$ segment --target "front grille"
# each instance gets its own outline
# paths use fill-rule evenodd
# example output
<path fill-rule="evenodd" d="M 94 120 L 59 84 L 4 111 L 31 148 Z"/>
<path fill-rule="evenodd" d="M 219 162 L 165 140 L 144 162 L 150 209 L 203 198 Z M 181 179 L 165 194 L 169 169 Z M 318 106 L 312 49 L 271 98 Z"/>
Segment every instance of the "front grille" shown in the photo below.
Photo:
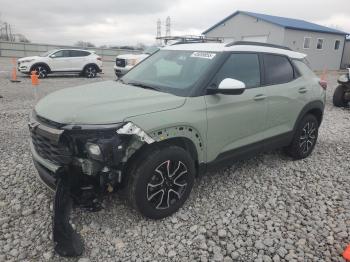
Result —
<path fill-rule="evenodd" d="M 61 141 L 57 141 L 59 142 L 54 141 L 47 136 L 45 136 L 39 132 L 36 132 L 39 130 L 31 130 L 30 132 L 31 134 L 32 142 L 36 151 L 42 158 L 46 159 L 55 164 L 60 165 L 64 164 L 68 164 L 71 162 L 72 158 L 72 154 L 68 147 L 64 145 L 65 144 Z"/>
<path fill-rule="evenodd" d="M 126 65 L 126 60 L 124 59 L 116 58 L 116 66 L 121 67 L 125 67 Z"/>

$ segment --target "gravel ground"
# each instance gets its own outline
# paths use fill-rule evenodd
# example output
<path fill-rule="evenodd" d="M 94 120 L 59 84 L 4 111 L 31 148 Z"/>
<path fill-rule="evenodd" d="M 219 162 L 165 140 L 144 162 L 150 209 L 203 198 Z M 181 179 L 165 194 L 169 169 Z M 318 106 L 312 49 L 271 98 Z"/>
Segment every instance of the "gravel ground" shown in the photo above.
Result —
<path fill-rule="evenodd" d="M 336 83 L 336 73 L 331 73 L 328 78 L 329 82 L 327 106 L 317 145 L 312 155 L 305 160 L 293 161 L 278 151 L 262 154 L 224 170 L 203 177 L 197 180 L 190 198 L 179 212 L 168 218 L 158 221 L 147 220 L 139 215 L 115 195 L 105 201 L 106 209 L 97 213 L 90 213 L 74 210 L 72 220 L 85 241 L 86 250 L 79 261 L 223 261 L 345 261 L 339 256 L 350 240 L 350 110 L 332 107 L 331 99 Z M 0 261 L 78 261 L 78 259 L 61 259 L 53 253 L 51 234 L 52 194 L 35 178 L 36 171 L 32 163 L 28 145 L 27 116 L 36 101 L 28 77 L 20 77 L 21 83 L 9 83 L 8 65 L 10 60 L 0 58 L 0 110 Z M 105 63 L 106 73 L 97 79 L 92 80 L 76 77 L 53 77 L 41 81 L 38 93 L 46 93 L 60 88 L 114 78 L 110 63 Z"/>

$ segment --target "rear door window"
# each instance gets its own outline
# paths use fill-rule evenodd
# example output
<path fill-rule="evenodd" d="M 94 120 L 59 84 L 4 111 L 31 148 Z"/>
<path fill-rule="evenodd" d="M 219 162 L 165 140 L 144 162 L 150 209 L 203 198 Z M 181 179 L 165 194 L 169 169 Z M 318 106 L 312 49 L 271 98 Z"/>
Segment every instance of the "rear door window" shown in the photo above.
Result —
<path fill-rule="evenodd" d="M 85 51 L 75 50 L 71 50 L 69 51 L 70 53 L 70 57 L 82 57 L 87 56 L 91 53 Z"/>
<path fill-rule="evenodd" d="M 284 56 L 271 54 L 264 54 L 263 57 L 264 61 L 265 79 L 265 84 L 268 85 L 273 85 L 286 83 L 292 81 L 294 78 L 294 73 L 293 68 L 288 58 Z"/>

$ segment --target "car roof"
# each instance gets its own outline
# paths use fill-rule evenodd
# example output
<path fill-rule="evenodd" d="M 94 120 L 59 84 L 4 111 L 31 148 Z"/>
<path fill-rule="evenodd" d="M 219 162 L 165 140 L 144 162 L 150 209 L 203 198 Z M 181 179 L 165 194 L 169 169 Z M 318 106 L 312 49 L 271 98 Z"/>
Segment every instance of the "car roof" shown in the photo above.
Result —
<path fill-rule="evenodd" d="M 191 44 L 183 44 L 167 46 L 162 49 L 165 50 L 177 50 L 190 51 L 223 52 L 232 51 L 239 52 L 250 52 L 269 53 L 285 55 L 291 58 L 296 59 L 303 59 L 308 55 L 301 53 L 297 52 L 280 48 L 264 46 L 256 45 L 238 45 L 240 44 L 228 46 L 227 44 L 223 43 L 193 43 Z"/>
<path fill-rule="evenodd" d="M 65 48 L 61 49 L 54 49 L 58 51 L 64 50 L 68 50 L 79 51 L 83 51 L 91 53 L 92 53 L 96 52 L 92 50 L 79 49 L 73 48 Z"/>

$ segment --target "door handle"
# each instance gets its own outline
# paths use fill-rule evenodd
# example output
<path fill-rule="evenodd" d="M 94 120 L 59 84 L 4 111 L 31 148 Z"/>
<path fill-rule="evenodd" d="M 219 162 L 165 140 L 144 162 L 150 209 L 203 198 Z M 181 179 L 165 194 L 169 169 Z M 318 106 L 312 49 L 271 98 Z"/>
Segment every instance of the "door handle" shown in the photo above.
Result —
<path fill-rule="evenodd" d="M 298 92 L 301 93 L 306 93 L 307 92 L 307 88 L 303 87 L 301 88 L 299 88 Z"/>
<path fill-rule="evenodd" d="M 264 100 L 267 96 L 260 94 L 258 96 L 257 94 L 254 98 L 255 102 L 256 101 Z"/>

